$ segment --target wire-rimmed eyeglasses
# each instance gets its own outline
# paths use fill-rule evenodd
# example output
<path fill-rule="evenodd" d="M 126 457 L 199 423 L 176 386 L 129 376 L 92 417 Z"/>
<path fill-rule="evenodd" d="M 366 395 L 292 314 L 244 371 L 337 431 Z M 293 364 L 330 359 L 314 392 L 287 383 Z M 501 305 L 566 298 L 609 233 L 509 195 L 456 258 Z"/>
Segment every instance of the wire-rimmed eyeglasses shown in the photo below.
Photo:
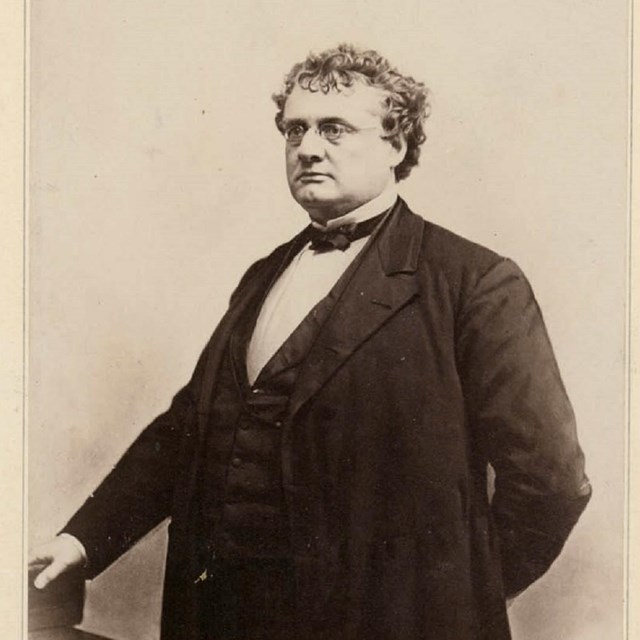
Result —
<path fill-rule="evenodd" d="M 323 122 L 313 127 L 308 127 L 306 124 L 296 123 L 285 125 L 281 131 L 285 139 L 289 145 L 296 146 L 300 145 L 307 132 L 311 129 L 319 136 L 323 139 L 332 143 L 337 143 L 350 135 L 356 134 L 361 131 L 377 129 L 377 126 L 359 128 L 353 127 L 343 123 L 333 122 Z"/>

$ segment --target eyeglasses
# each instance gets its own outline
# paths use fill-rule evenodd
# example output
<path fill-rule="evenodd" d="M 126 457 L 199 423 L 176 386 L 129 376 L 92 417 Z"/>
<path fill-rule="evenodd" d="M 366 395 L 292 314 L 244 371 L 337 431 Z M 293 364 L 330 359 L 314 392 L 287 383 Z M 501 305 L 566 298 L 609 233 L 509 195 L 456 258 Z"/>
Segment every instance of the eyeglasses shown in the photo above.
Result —
<path fill-rule="evenodd" d="M 312 128 L 321 138 L 334 144 L 338 143 L 348 136 L 353 135 L 361 131 L 377 129 L 377 126 L 358 128 L 352 127 L 343 123 L 333 122 L 324 122 Z M 297 146 L 301 144 L 304 137 L 311 127 L 298 123 L 285 126 L 282 133 L 287 143 L 293 146 Z"/>

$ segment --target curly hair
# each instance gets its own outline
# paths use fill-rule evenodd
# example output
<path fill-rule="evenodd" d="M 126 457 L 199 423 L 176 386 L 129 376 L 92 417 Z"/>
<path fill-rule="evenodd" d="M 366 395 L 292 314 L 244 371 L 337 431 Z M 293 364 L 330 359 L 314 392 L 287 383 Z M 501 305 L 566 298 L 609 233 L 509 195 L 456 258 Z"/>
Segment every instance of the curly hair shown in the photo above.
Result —
<path fill-rule="evenodd" d="M 272 96 L 278 110 L 275 117 L 276 126 L 282 131 L 283 112 L 288 97 L 296 85 L 306 90 L 327 93 L 332 90 L 339 91 L 344 87 L 350 87 L 357 81 L 386 92 L 383 107 L 387 110 L 382 119 L 382 126 L 386 133 L 385 137 L 398 149 L 402 138 L 406 141 L 407 149 L 404 159 L 395 169 L 395 180 L 399 181 L 407 177 L 418 162 L 420 154 L 420 146 L 426 139 L 424 124 L 430 113 L 429 92 L 423 83 L 415 81 L 412 77 L 401 75 L 387 60 L 374 50 L 361 50 L 350 44 L 341 44 L 337 48 L 329 49 L 317 54 L 311 52 L 303 62 L 295 64 L 285 78 L 282 90 Z"/>

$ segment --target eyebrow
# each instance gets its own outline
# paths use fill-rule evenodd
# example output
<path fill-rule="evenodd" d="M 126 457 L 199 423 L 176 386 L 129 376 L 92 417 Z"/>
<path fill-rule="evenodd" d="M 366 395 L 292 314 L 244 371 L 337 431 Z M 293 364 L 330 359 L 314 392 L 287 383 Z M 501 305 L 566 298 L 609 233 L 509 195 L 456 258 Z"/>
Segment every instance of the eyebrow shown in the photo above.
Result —
<path fill-rule="evenodd" d="M 343 118 L 336 116 L 330 116 L 321 118 L 317 121 L 317 125 L 321 125 L 327 123 L 335 123 L 342 124 L 348 127 L 355 128 L 357 127 L 354 124 Z M 309 126 L 309 122 L 302 118 L 294 118 L 292 119 L 284 119 L 282 122 L 282 126 L 285 127 L 297 125 Z"/>

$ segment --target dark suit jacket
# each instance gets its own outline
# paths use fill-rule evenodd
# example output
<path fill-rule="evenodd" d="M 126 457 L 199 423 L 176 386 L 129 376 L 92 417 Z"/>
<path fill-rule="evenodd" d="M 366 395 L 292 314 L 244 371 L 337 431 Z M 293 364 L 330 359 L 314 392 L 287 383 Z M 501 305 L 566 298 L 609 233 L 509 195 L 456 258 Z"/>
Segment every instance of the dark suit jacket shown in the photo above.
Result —
<path fill-rule="evenodd" d="M 500 640 L 510 638 L 504 598 L 527 587 L 550 567 L 591 495 L 571 411 L 536 300 L 523 274 L 512 262 L 414 215 L 400 199 L 314 343 L 301 371 L 283 432 L 282 465 L 302 624 L 299 637 L 398 640 Z M 161 519 L 171 515 L 163 620 L 164 638 L 192 638 L 192 584 L 201 572 L 193 545 L 199 534 L 193 496 L 211 396 L 222 354 L 234 324 L 259 300 L 294 244 L 286 243 L 248 270 L 232 297 L 230 307 L 201 356 L 191 381 L 176 395 L 170 408 L 142 433 L 108 477 L 65 529 L 86 544 L 92 573 L 98 573 Z M 487 496 L 487 464 L 496 471 L 495 492 L 491 503 Z"/>

